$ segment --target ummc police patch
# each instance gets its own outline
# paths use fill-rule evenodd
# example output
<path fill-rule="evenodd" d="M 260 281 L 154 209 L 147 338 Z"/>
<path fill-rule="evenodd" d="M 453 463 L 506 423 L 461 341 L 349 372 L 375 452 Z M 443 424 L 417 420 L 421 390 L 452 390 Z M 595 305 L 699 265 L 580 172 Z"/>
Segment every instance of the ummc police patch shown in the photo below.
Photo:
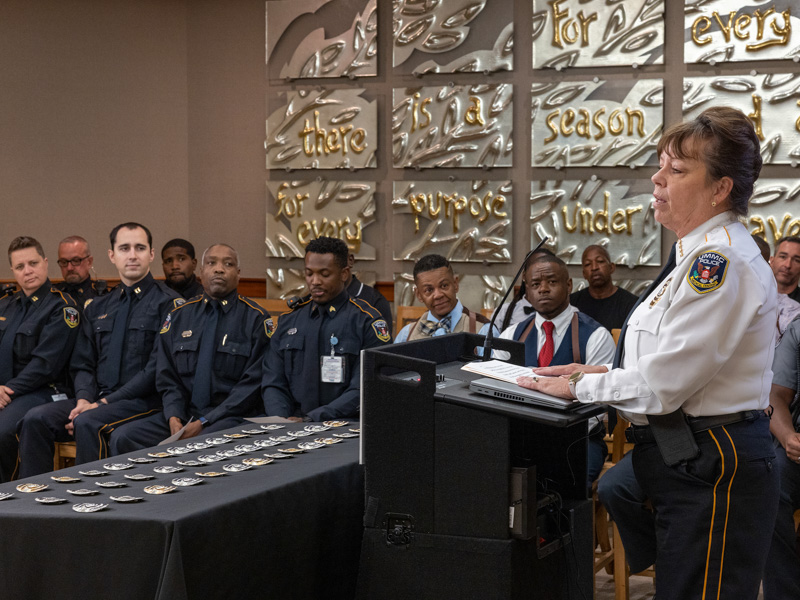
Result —
<path fill-rule="evenodd" d="M 692 288 L 699 294 L 703 294 L 714 291 L 723 285 L 727 269 L 729 262 L 727 258 L 721 254 L 716 252 L 706 252 L 699 255 L 695 260 L 687 275 L 687 281 Z"/>

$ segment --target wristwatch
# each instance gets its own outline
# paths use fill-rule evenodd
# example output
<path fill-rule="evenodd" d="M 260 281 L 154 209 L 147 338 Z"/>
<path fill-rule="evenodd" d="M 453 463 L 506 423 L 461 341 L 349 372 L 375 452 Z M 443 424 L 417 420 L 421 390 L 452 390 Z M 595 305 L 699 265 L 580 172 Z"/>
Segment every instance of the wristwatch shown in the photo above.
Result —
<path fill-rule="evenodd" d="M 576 398 L 577 398 L 576 386 L 577 382 L 583 378 L 585 374 L 582 372 L 576 372 L 571 374 L 568 380 L 569 389 L 571 394 Z"/>
<path fill-rule="evenodd" d="M 201 417 L 197 420 L 199 420 L 203 428 L 207 427 L 210 424 L 208 420 L 204 417 Z"/>

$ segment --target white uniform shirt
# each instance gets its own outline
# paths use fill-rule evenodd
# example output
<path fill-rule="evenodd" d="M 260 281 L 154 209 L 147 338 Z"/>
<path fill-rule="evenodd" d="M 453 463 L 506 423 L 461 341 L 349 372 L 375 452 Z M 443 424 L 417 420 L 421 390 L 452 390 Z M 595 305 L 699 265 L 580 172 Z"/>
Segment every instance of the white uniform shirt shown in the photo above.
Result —
<path fill-rule="evenodd" d="M 621 368 L 602 374 L 588 374 L 576 385 L 578 401 L 610 403 L 622 411 L 625 418 L 637 424 L 647 424 L 645 414 L 667 414 L 681 407 L 689 416 L 710 416 L 767 408 L 772 376 L 771 366 L 773 358 L 777 316 L 777 290 L 774 276 L 745 227 L 729 212 L 711 219 L 678 241 L 675 270 L 631 314 L 624 341 L 625 351 Z"/>

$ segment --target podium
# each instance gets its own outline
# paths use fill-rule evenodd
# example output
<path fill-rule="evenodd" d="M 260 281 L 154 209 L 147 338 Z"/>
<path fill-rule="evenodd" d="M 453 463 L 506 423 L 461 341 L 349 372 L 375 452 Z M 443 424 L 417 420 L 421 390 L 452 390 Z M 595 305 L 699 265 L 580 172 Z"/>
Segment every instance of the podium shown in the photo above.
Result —
<path fill-rule="evenodd" d="M 365 351 L 362 366 L 363 402 L 361 420 L 366 497 L 365 526 L 359 574 L 358 598 L 362 600 L 455 599 L 583 599 L 592 597 L 593 555 L 592 506 L 586 490 L 586 421 L 604 410 L 588 404 L 565 412 L 487 397 L 470 391 L 468 383 L 479 376 L 460 369 L 465 362 L 476 359 L 475 348 L 483 346 L 483 336 L 459 333 Z M 508 351 L 513 364 L 523 364 L 525 346 L 517 342 L 495 339 L 495 349 Z"/>

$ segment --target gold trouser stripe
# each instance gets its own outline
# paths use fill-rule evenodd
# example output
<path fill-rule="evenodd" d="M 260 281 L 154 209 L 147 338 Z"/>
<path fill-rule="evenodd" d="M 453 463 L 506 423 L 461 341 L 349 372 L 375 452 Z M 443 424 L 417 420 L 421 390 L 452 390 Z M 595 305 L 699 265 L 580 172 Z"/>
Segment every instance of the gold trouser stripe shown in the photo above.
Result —
<path fill-rule="evenodd" d="M 719 574 L 717 584 L 717 592 L 715 596 L 719 600 L 721 592 L 725 547 L 727 535 L 727 529 L 730 511 L 731 489 L 738 467 L 738 455 L 734 443 L 724 426 L 722 430 L 730 443 L 730 448 L 733 454 L 733 464 L 729 477 L 726 489 L 720 491 L 719 497 L 724 490 L 725 503 L 724 508 L 724 521 L 721 547 L 719 557 Z M 706 600 L 708 591 L 708 583 L 714 527 L 717 517 L 718 489 L 726 475 L 725 454 L 717 438 L 710 429 L 709 434 L 717 447 L 721 460 L 721 473 L 714 486 L 711 522 L 709 532 L 708 545 L 702 599 Z M 722 507 L 720 507 L 720 513 L 722 513 Z"/>
<path fill-rule="evenodd" d="M 158 411 L 160 409 L 151 409 L 151 410 L 124 418 L 114 422 L 105 424 L 98 429 L 98 438 L 100 450 L 98 460 L 102 460 L 108 457 L 108 445 L 104 433 L 110 434 L 114 430 L 116 426 L 127 421 L 152 414 Z"/>

